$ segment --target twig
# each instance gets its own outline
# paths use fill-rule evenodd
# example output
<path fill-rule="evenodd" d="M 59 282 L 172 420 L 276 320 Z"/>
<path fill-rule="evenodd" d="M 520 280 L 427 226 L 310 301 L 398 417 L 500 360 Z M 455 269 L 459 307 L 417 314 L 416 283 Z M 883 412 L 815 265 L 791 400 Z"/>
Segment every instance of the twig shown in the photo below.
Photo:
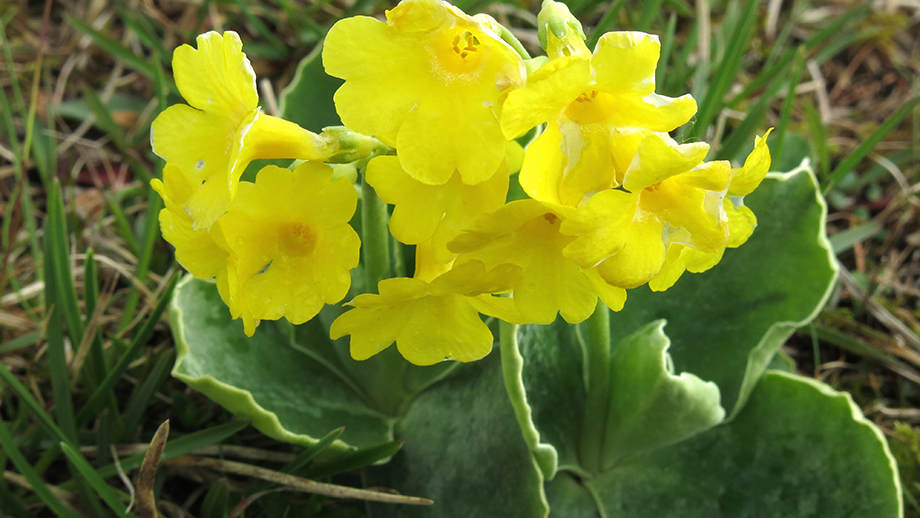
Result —
<path fill-rule="evenodd" d="M 391 494 L 330 484 L 321 483 L 280 472 L 242 463 L 217 459 L 196 457 L 185 455 L 168 460 L 163 463 L 172 465 L 208 467 L 217 470 L 252 477 L 285 485 L 294 490 L 340 498 L 355 499 L 380 502 L 416 505 L 430 505 L 434 502 L 424 498 Z"/>

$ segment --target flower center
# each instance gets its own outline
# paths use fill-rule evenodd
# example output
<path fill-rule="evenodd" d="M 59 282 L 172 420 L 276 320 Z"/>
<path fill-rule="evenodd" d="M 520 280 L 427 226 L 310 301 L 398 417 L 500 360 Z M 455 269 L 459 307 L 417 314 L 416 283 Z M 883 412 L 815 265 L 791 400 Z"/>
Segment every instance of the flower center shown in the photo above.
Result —
<path fill-rule="evenodd" d="M 442 66 L 450 73 L 465 73 L 475 70 L 483 57 L 482 44 L 479 38 L 467 29 L 452 31 L 446 31 L 437 43 L 437 54 Z"/>
<path fill-rule="evenodd" d="M 279 230 L 279 243 L 283 252 L 292 256 L 306 256 L 313 252 L 317 239 L 317 232 L 312 226 L 298 222 L 283 225 Z"/>
<path fill-rule="evenodd" d="M 610 118 L 615 109 L 615 102 L 613 96 L 607 93 L 594 90 L 590 90 L 581 93 L 566 109 L 565 115 L 571 120 L 581 125 L 588 125 L 606 121 Z"/>

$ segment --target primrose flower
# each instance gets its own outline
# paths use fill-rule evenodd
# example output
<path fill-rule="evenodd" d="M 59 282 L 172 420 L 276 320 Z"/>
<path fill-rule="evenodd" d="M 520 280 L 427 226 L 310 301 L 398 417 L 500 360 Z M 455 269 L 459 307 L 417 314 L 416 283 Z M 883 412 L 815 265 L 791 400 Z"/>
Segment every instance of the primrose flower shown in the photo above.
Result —
<path fill-rule="evenodd" d="M 335 150 L 325 140 L 291 122 L 262 113 L 259 107 L 254 72 L 242 49 L 242 41 L 234 31 L 222 33 L 208 32 L 197 37 L 197 49 L 185 44 L 174 51 L 173 66 L 177 88 L 190 105 L 173 105 L 157 117 L 151 127 L 151 144 L 155 153 L 187 174 L 191 184 L 199 186 L 182 205 L 192 217 L 196 229 L 208 228 L 227 210 L 235 194 L 240 176 L 250 161 L 257 158 L 323 159 Z"/>
<path fill-rule="evenodd" d="M 151 187 L 163 198 L 165 207 L 158 213 L 162 236 L 175 247 L 177 259 L 182 266 L 196 277 L 202 279 L 209 279 L 223 275 L 226 271 L 228 254 L 219 244 L 223 238 L 218 227 L 195 229 L 193 220 L 183 207 L 199 186 L 192 183 L 189 175 L 180 170 L 178 166 L 168 163 L 163 169 L 163 180 L 155 179 L 151 180 Z"/>
<path fill-rule="evenodd" d="M 332 181 L 333 168 L 319 162 L 305 162 L 293 171 L 275 166 L 267 166 L 258 173 L 255 183 L 240 182 L 238 194 L 229 210 L 218 222 L 231 256 L 227 283 L 218 286 L 234 317 L 242 317 L 246 334 L 251 336 L 260 320 L 274 320 L 284 317 L 295 324 L 303 323 L 315 316 L 325 304 L 335 304 L 347 295 L 351 280 L 349 271 L 359 263 L 360 238 L 348 223 L 356 209 L 357 195 L 353 185 L 343 177 Z"/>
<path fill-rule="evenodd" d="M 575 32 L 570 32 L 563 42 L 556 40 L 552 31 L 545 31 L 551 60 L 533 73 L 525 87 L 511 92 L 503 108 L 502 127 L 506 137 L 513 137 L 538 124 L 548 121 L 546 129 L 527 149 L 520 177 L 521 186 L 533 198 L 556 204 L 578 206 L 595 193 L 620 185 L 640 142 L 649 134 L 663 135 L 690 120 L 696 111 L 696 103 L 690 95 L 674 98 L 655 94 L 655 71 L 660 52 L 660 44 L 656 36 L 638 32 L 615 32 L 605 34 L 598 42 L 592 55 Z"/>
<path fill-rule="evenodd" d="M 753 233 L 757 220 L 753 212 L 743 204 L 743 197 L 753 191 L 763 180 L 770 168 L 771 160 L 767 143 L 767 138 L 772 130 L 768 130 L 764 136 L 755 138 L 755 149 L 748 155 L 742 168 L 731 169 L 731 183 L 728 188 L 728 195 L 722 204 L 727 216 L 729 235 L 725 247 L 713 252 L 706 252 L 675 242 L 670 244 L 666 258 L 660 272 L 649 281 L 649 287 L 654 291 L 663 291 L 671 287 L 685 271 L 700 273 L 714 267 L 721 259 L 726 248 L 736 248 L 744 244 Z"/>
<path fill-rule="evenodd" d="M 335 319 L 329 333 L 333 340 L 351 334 L 350 346 L 352 358 L 362 361 L 380 352 L 395 342 L 401 355 L 415 365 L 429 365 L 448 360 L 467 362 L 480 359 L 492 351 L 493 335 L 480 317 L 481 313 L 519 324 L 528 323 L 515 309 L 512 299 L 490 295 L 510 290 L 510 284 L 519 274 L 515 266 L 507 265 L 487 270 L 481 262 L 472 261 L 457 267 L 435 263 L 430 256 L 430 247 L 427 243 L 419 246 L 415 278 L 387 278 L 378 284 L 379 294 L 362 294 L 347 304 L 354 308 Z"/>
<path fill-rule="evenodd" d="M 413 178 L 404 171 L 400 164 L 400 159 L 394 156 L 381 156 L 373 159 L 368 165 L 365 178 L 373 187 L 382 200 L 395 206 L 389 224 L 392 235 L 401 242 L 416 245 L 430 240 L 435 261 L 442 263 L 448 262 L 455 257 L 447 248 L 447 243 L 472 223 L 479 214 L 495 210 L 504 203 L 508 189 L 509 179 L 507 162 L 503 161 L 496 173 L 486 181 L 473 185 L 463 183 L 457 171 L 446 183 L 439 185 L 428 185 Z"/>
<path fill-rule="evenodd" d="M 604 280 L 613 285 L 628 289 L 646 283 L 658 273 L 665 261 L 668 244 L 677 243 L 705 252 L 716 252 L 725 247 L 729 234 L 729 225 L 723 202 L 731 177 L 730 165 L 724 161 L 701 163 L 708 151 L 708 145 L 700 143 L 679 145 L 670 138 L 651 134 L 643 140 L 634 159 L 625 174 L 622 190 L 607 190 L 595 195 L 561 225 L 561 233 L 576 237 L 565 249 L 564 254 L 582 267 L 596 267 Z"/>
<path fill-rule="evenodd" d="M 586 319 L 593 313 L 599 296 L 613 310 L 622 310 L 626 297 L 625 291 L 604 282 L 593 268 L 581 268 L 563 255 L 563 251 L 575 238 L 559 232 L 565 215 L 573 211 L 565 208 L 555 208 L 533 199 L 510 202 L 492 213 L 479 216 L 472 227 L 448 244 L 450 250 L 460 254 L 456 261 L 458 265 L 471 261 L 483 262 L 487 268 L 496 268 L 502 265 L 514 265 L 521 270 L 521 278 L 514 283 L 513 298 L 516 308 L 528 320 L 540 324 L 549 324 L 555 320 L 558 311 L 567 322 L 577 323 Z"/>
<path fill-rule="evenodd" d="M 361 16 L 340 20 L 329 31 L 323 48 L 323 63 L 328 74 L 346 80 L 335 94 L 336 109 L 345 125 L 361 133 L 374 136 L 398 151 L 402 166 L 410 176 L 426 184 L 448 183 L 456 170 L 465 184 L 477 184 L 490 178 L 505 157 L 505 140 L 499 122 L 501 107 L 507 92 L 524 84 L 526 71 L 522 58 L 498 36 L 498 23 L 486 15 L 469 16 L 442 0 L 405 0 L 386 13 L 387 23 Z"/>

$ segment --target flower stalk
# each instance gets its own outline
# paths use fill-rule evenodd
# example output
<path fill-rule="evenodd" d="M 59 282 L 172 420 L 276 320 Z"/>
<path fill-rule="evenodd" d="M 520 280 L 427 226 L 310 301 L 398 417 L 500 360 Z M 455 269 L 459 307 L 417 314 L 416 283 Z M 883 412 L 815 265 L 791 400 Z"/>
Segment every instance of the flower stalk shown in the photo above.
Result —
<path fill-rule="evenodd" d="M 587 363 L 588 375 L 585 420 L 582 428 L 580 453 L 582 466 L 596 473 L 600 469 L 604 446 L 604 433 L 606 426 L 609 401 L 610 375 L 610 359 L 611 351 L 610 342 L 609 309 L 599 300 L 595 311 L 585 322 L 585 332 L 583 336 L 587 351 Z"/>

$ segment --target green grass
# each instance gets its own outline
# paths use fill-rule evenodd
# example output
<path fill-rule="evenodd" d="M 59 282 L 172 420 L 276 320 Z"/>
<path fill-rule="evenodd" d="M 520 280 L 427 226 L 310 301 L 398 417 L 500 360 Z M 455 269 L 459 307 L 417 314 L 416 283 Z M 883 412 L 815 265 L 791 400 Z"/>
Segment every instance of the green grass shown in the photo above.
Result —
<path fill-rule="evenodd" d="M 382 5 L 360 0 L 343 12 L 334 2 L 270 2 L 209 1 L 166 14 L 119 0 L 111 11 L 86 19 L 90 2 L 78 2 L 43 21 L 43 5 L 0 6 L 0 52 L 5 73 L 0 99 L 0 143 L 13 157 L 0 176 L 4 192 L 1 293 L 22 293 L 21 300 L 4 303 L 0 335 L 0 463 L 6 476 L 0 484 L 1 516 L 126 516 L 131 494 L 118 474 L 139 469 L 144 453 L 120 454 L 117 465 L 111 452 L 147 442 L 165 418 L 173 422 L 162 460 L 220 447 L 229 458 L 242 446 L 268 457 L 281 454 L 280 472 L 357 484 L 348 472 L 389 456 L 399 445 L 390 443 L 330 461 L 320 454 L 338 435 L 334 433 L 309 450 L 271 441 L 169 376 L 174 355 L 165 315 L 179 269 L 159 234 L 156 215 L 163 205 L 148 183 L 163 167 L 149 149 L 149 122 L 179 96 L 169 70 L 172 48 L 215 26 L 212 14 L 220 13 L 222 28 L 240 31 L 254 65 L 277 91 L 292 77 L 297 61 L 315 46 L 338 16 L 382 12 Z M 783 3 L 774 37 L 765 34 L 766 3 L 711 0 L 705 13 L 680 0 L 599 3 L 585 0 L 569 3 L 585 25 L 590 45 L 607 30 L 647 30 L 662 36 L 657 92 L 674 96 L 692 92 L 700 105 L 698 115 L 676 138 L 713 141 L 713 157 L 740 163 L 755 137 L 776 126 L 770 140 L 776 165 L 810 159 L 832 204 L 831 231 L 836 252 L 881 311 L 911 327 L 920 318 L 920 297 L 896 287 L 909 281 L 910 245 L 901 214 L 917 203 L 917 192 L 904 193 L 896 175 L 915 187 L 920 181 L 920 105 L 917 68 L 903 43 L 920 32 L 905 10 L 889 24 L 867 4 L 851 9 L 843 2 L 824 4 L 834 15 L 815 18 L 812 2 Z M 850 390 L 863 407 L 916 408 L 920 397 L 915 380 L 920 364 L 897 347 L 899 338 L 845 289 L 812 329 L 793 340 L 790 351 L 803 371 L 811 367 L 836 387 Z M 363 507 L 278 492 L 262 495 L 273 486 L 261 482 L 221 480 L 210 471 L 203 482 L 189 483 L 165 467 L 156 488 L 164 517 L 187 504 L 195 515 L 220 515 L 237 507 L 244 496 L 260 495 L 246 510 L 246 516 L 275 516 L 292 509 L 304 516 L 361 516 Z M 828 86 L 849 72 L 856 87 L 871 89 L 878 66 L 909 83 L 911 90 L 878 90 L 878 106 L 890 95 L 902 100 L 895 109 L 845 106 L 828 115 L 819 102 L 820 86 L 810 71 L 817 66 Z M 908 516 L 920 516 L 920 469 L 902 468 Z M 892 441 L 904 462 L 917 461 L 916 430 L 902 426 Z M 62 102 L 76 102 L 93 122 L 82 134 L 73 134 L 82 121 L 64 118 L 52 105 L 59 94 Z M 510 13 L 513 28 L 534 56 L 536 33 L 516 3 Z M 866 45 L 874 48 L 871 65 L 846 72 L 851 61 Z M 125 183 L 91 180 L 108 169 L 128 171 Z M 469 1 L 457 3 L 476 12 L 496 2 Z M 110 100 L 117 94 L 141 108 L 125 110 Z M 71 136 L 79 142 L 62 150 L 60 143 Z M 880 417 L 881 426 L 894 429 L 894 420 Z M 889 261 L 901 253 L 907 257 L 897 266 Z M 849 370 L 821 360 L 856 366 Z"/>

